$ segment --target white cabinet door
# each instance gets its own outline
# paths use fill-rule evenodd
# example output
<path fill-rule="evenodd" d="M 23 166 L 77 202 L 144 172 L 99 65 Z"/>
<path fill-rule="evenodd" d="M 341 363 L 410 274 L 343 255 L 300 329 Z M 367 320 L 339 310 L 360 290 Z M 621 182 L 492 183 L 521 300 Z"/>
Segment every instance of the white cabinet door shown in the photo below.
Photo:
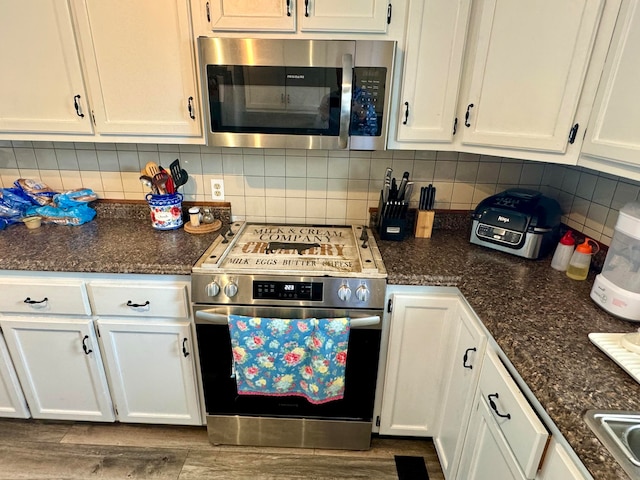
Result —
<path fill-rule="evenodd" d="M 454 478 L 461 453 L 465 435 L 473 403 L 474 394 L 479 376 L 487 339 L 480 326 L 479 321 L 473 312 L 466 306 L 466 302 L 460 300 L 453 340 L 452 354 L 448 358 L 449 363 L 444 372 L 445 384 L 439 416 L 439 425 L 437 433 L 434 437 L 434 442 L 445 478 Z"/>
<path fill-rule="evenodd" d="M 206 0 L 205 9 L 210 30 L 217 31 L 265 31 L 296 32 L 296 0 Z"/>
<path fill-rule="evenodd" d="M 0 324 L 33 418 L 50 419 L 104 421 L 114 421 L 114 416 L 106 379 L 92 321 L 88 319 L 78 319 L 34 317 L 1 317 Z"/>
<path fill-rule="evenodd" d="M 464 50 L 471 0 L 414 0 L 410 3 L 404 55 L 404 67 L 400 100 L 399 118 L 395 120 L 397 127 L 397 142 L 451 142 L 454 130 L 462 126 L 455 121 L 458 93 L 460 85 Z"/>
<path fill-rule="evenodd" d="M 458 129 L 463 144 L 561 153 L 566 150 L 603 8 L 604 0 L 544 0 L 533 2 L 502 0 L 481 0 L 474 3 L 472 14 L 473 22 L 470 38 L 466 88 L 460 98 L 459 119 L 465 124 Z"/>
<path fill-rule="evenodd" d="M 92 134 L 92 129 L 82 72 L 76 46 L 70 9 L 67 0 L 7 0 L 0 2 L 0 30 L 5 43 L 0 50 L 0 64 L 4 66 L 0 79 L 0 131 L 26 133 L 30 132 Z"/>
<path fill-rule="evenodd" d="M 479 396 L 475 404 L 464 446 L 464 453 L 456 479 L 461 480 L 526 480 L 510 451 L 507 443 L 499 430 L 486 402 Z"/>
<path fill-rule="evenodd" d="M 392 0 L 299 0 L 298 4 L 299 14 L 301 21 L 301 32 L 338 32 L 361 33 L 386 33 L 388 24 L 388 13 L 392 4 Z"/>
<path fill-rule="evenodd" d="M 380 417 L 380 433 L 392 435 L 423 436 L 434 436 L 439 405 L 444 363 L 449 346 L 449 333 L 455 321 L 455 311 L 458 297 L 454 295 L 418 294 L 395 294 L 391 296 L 393 308 L 390 321 L 389 345 L 386 360 L 384 387 Z"/>
<path fill-rule="evenodd" d="M 569 454 L 565 448 L 552 438 L 551 442 L 547 449 L 542 467 L 536 476 L 536 480 L 585 480 L 592 477 L 584 475 L 573 460 L 571 459 Z"/>
<path fill-rule="evenodd" d="M 194 362 L 193 342 L 188 321 L 144 322 L 133 320 L 111 320 L 99 319 L 97 322 L 115 404 L 119 421 L 128 422 L 197 425 L 201 424 L 198 394 Z"/>
<path fill-rule="evenodd" d="M 621 11 L 609 54 L 589 123 L 588 133 L 581 153 L 602 159 L 618 162 L 621 168 L 628 167 L 634 174 L 633 178 L 640 178 L 640 117 L 640 100 L 636 94 L 640 77 L 640 63 L 637 58 L 640 53 L 640 9 L 638 0 L 629 0 Z M 613 170 L 609 172 L 627 177 L 623 171 Z M 593 168 L 593 164 L 584 164 Z"/>
<path fill-rule="evenodd" d="M 5 342 L 2 334 L 0 331 L 0 417 L 27 418 L 31 417 L 16 373 Z"/>
<path fill-rule="evenodd" d="M 201 120 L 194 53 L 188 0 L 142 0 L 133 2 L 124 0 L 74 0 L 74 12 L 77 17 L 82 56 L 87 74 L 96 128 L 100 134 L 149 135 L 185 137 L 201 135 Z"/>

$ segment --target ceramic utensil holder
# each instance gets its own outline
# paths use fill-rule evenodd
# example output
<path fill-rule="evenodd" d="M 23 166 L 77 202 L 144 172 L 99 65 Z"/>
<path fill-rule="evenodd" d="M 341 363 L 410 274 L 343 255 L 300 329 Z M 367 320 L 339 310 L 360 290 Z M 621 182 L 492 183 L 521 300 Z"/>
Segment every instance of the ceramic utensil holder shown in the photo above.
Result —
<path fill-rule="evenodd" d="M 416 238 L 431 238 L 435 214 L 435 211 L 431 210 L 421 210 L 417 212 L 415 227 L 415 231 L 414 233 Z"/>
<path fill-rule="evenodd" d="M 181 193 L 167 194 L 160 194 L 158 195 L 149 193 L 145 197 L 148 203 L 150 210 L 151 220 L 153 228 L 160 230 L 171 230 L 179 228 L 183 225 L 182 212 L 182 203 L 183 197 Z"/>

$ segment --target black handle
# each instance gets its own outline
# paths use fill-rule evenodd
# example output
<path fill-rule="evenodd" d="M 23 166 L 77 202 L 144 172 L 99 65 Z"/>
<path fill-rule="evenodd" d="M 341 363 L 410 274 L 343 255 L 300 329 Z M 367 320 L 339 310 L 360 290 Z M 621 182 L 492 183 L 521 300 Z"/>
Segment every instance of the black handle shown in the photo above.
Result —
<path fill-rule="evenodd" d="M 206 10 L 207 22 L 209 22 L 211 21 L 210 10 L 210 6 L 209 2 L 206 2 Z"/>
<path fill-rule="evenodd" d="M 410 103 L 406 102 L 403 104 L 405 105 L 405 109 L 403 125 L 406 125 L 408 120 L 409 112 L 409 104 Z"/>
<path fill-rule="evenodd" d="M 456 117 L 455 116 L 453 130 L 453 135 L 455 135 L 457 131 L 458 118 Z"/>
<path fill-rule="evenodd" d="M 286 2 L 287 8 L 287 16 L 291 17 L 291 0 L 287 0 Z"/>
<path fill-rule="evenodd" d="M 85 115 L 81 112 L 79 102 L 78 104 L 78 100 L 82 97 L 79 95 L 75 95 L 74 98 L 74 105 L 76 112 L 79 117 L 84 117 Z"/>
<path fill-rule="evenodd" d="M 92 353 L 93 350 L 87 347 L 86 342 L 89 338 L 89 336 L 87 335 L 85 335 L 82 341 L 82 346 L 85 354 L 89 354 Z"/>
<path fill-rule="evenodd" d="M 469 104 L 466 111 L 465 118 L 465 125 L 466 127 L 470 127 L 471 125 L 468 121 L 470 114 L 470 109 L 474 107 L 474 104 Z"/>
<path fill-rule="evenodd" d="M 305 0 L 305 17 L 309 17 L 309 0 Z"/>
<path fill-rule="evenodd" d="M 464 356 L 463 357 L 463 366 L 464 368 L 473 369 L 473 365 L 468 365 L 467 363 L 468 359 L 468 355 L 471 351 L 475 352 L 478 350 L 474 347 L 472 348 L 468 348 L 465 352 Z"/>
<path fill-rule="evenodd" d="M 183 339 L 182 346 L 182 351 L 185 358 L 189 356 L 190 353 L 186 350 L 186 343 L 188 339 L 186 337 Z"/>
<path fill-rule="evenodd" d="M 192 103 L 194 99 L 193 98 L 191 95 L 188 99 L 188 109 L 189 115 L 191 119 L 195 119 L 194 110 Z"/>
<path fill-rule="evenodd" d="M 133 303 L 129 300 L 126 305 L 129 307 L 133 308 L 137 308 L 149 306 L 150 304 L 151 303 L 147 300 L 144 304 L 139 304 Z"/>
<path fill-rule="evenodd" d="M 498 417 L 509 419 L 511 419 L 511 415 L 507 413 L 508 414 L 501 414 L 498 410 L 496 405 L 492 398 L 493 397 L 497 399 L 499 397 L 498 393 L 494 393 L 496 394 L 492 394 L 488 395 L 488 398 L 490 406 L 494 411 Z"/>
<path fill-rule="evenodd" d="M 40 304 L 44 303 L 48 301 L 48 298 L 46 297 L 42 300 L 38 301 L 32 300 L 28 296 L 24 301 L 24 303 L 32 305 L 35 304 Z"/>

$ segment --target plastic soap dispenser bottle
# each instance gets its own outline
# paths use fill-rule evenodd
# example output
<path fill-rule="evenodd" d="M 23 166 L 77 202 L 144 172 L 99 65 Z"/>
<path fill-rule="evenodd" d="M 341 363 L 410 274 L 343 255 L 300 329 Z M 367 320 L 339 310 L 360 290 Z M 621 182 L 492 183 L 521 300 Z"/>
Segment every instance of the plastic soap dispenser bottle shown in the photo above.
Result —
<path fill-rule="evenodd" d="M 551 262 L 551 267 L 559 271 L 566 271 L 575 248 L 575 240 L 570 229 L 568 230 L 558 243 Z"/>
<path fill-rule="evenodd" d="M 599 247 L 595 241 L 585 237 L 585 242 L 577 246 L 571 257 L 566 273 L 568 277 L 577 280 L 585 280 L 587 277 L 591 260 L 591 256 L 598 251 Z"/>

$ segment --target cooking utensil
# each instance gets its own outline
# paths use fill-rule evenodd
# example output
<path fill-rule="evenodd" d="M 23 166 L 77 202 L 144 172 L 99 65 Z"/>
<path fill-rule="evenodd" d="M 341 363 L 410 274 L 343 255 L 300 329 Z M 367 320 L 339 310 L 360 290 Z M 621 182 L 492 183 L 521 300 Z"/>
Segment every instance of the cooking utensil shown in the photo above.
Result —
<path fill-rule="evenodd" d="M 175 193 L 176 191 L 175 185 L 171 175 L 168 171 L 161 166 L 159 168 L 161 172 L 165 172 L 168 176 L 165 187 L 166 191 L 166 193 L 171 194 Z"/>
<path fill-rule="evenodd" d="M 157 193 L 157 189 L 154 184 L 153 181 L 152 177 L 151 177 L 147 175 L 140 175 L 139 179 L 144 186 L 150 189 L 152 193 Z"/>
<path fill-rule="evenodd" d="M 166 194 L 167 192 L 166 188 L 166 184 L 169 178 L 168 172 L 163 171 L 159 171 L 153 178 L 153 184 L 157 189 L 160 194 Z"/>
<path fill-rule="evenodd" d="M 177 159 L 171 163 L 169 168 L 172 176 L 176 191 L 181 186 L 187 183 L 188 179 L 188 174 L 186 170 L 182 169 L 178 159 Z"/>
<path fill-rule="evenodd" d="M 145 166 L 146 175 L 147 175 L 152 178 L 160 172 L 160 169 L 157 163 L 150 161 Z"/>

